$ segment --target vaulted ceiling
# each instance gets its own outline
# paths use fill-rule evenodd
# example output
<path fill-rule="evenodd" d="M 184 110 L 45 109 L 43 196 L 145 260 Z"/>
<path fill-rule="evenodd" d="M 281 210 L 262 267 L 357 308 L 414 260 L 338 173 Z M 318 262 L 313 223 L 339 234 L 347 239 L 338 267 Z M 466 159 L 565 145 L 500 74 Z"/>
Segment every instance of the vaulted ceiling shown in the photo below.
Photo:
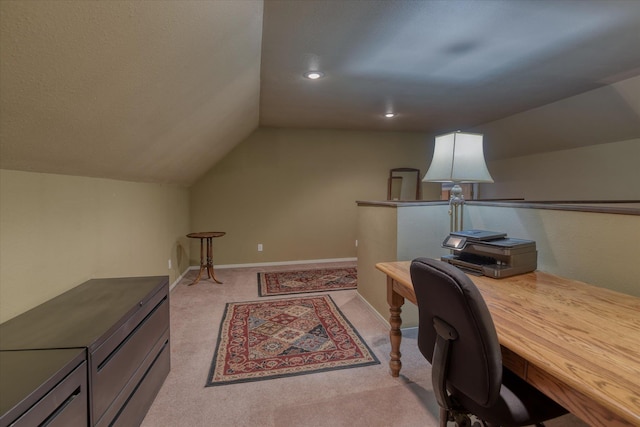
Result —
<path fill-rule="evenodd" d="M 0 168 L 190 185 L 259 126 L 437 132 L 476 126 L 604 86 L 640 74 L 640 0 L 551 1 L 523 0 L 333 1 L 329 0 L 203 1 L 5 1 L 0 1 Z M 314 81 L 303 78 L 304 71 L 321 70 L 325 77 Z M 389 111 L 397 114 L 390 120 L 382 116 Z"/>

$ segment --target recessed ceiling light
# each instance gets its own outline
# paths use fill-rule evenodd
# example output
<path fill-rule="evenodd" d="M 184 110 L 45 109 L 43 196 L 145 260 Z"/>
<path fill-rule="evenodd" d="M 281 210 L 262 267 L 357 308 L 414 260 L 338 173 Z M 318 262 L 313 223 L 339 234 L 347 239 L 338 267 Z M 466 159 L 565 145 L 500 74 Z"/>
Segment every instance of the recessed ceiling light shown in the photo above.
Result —
<path fill-rule="evenodd" d="M 309 79 L 314 80 L 322 78 L 324 75 L 325 74 L 319 71 L 309 71 L 304 74 L 304 78 L 305 77 Z"/>
<path fill-rule="evenodd" d="M 396 114 L 391 112 L 389 112 L 383 115 L 387 118 L 392 118 L 396 116 Z"/>

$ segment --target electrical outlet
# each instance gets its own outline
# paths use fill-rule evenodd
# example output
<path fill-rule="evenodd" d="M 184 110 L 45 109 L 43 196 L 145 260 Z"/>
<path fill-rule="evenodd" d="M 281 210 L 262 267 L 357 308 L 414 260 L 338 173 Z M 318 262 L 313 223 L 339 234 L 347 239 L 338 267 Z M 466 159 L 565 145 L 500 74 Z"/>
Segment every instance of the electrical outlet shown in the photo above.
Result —
<path fill-rule="evenodd" d="M 172 262 L 170 258 L 168 261 L 168 269 L 172 269 Z"/>
<path fill-rule="evenodd" d="M 257 250 L 260 252 L 263 251 L 263 244 L 260 243 L 256 246 L 258 246 Z"/>
<path fill-rule="evenodd" d="M 355 242 L 355 246 L 358 247 L 358 241 L 356 238 Z"/>

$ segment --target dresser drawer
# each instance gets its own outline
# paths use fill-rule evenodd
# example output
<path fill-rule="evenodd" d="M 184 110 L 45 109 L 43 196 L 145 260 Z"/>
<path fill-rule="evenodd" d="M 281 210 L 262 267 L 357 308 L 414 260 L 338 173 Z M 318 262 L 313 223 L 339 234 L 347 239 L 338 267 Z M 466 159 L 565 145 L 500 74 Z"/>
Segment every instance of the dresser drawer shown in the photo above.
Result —
<path fill-rule="evenodd" d="M 154 347 L 166 332 L 168 337 L 169 321 L 169 302 L 166 294 L 153 298 L 147 305 L 122 326 L 94 352 L 90 354 L 90 368 L 92 397 L 93 423 L 100 419 L 131 378 L 141 366 Z"/>
<path fill-rule="evenodd" d="M 169 370 L 169 276 L 147 276 L 91 279 L 0 325 L 0 427 L 11 425 L 92 426 L 99 422 L 109 426 L 114 419 L 122 419 L 123 407 L 130 407 L 130 401 L 138 402 L 135 407 L 142 408 L 141 401 L 148 408 Z M 75 376 L 69 376 L 83 362 L 81 387 L 73 386 Z M 154 361 L 163 361 L 153 371 L 154 375 L 149 374 Z M 142 412 L 137 419 L 144 417 Z"/>
<path fill-rule="evenodd" d="M 8 426 L 13 427 L 30 427 L 44 425 L 51 427 L 84 426 L 88 424 L 87 384 L 87 362 L 83 362 L 31 407 L 16 420 Z"/>
<path fill-rule="evenodd" d="M 116 427 L 120 426 L 124 427 L 140 425 L 169 372 L 170 368 L 170 348 L 169 341 L 165 340 L 159 352 L 151 365 L 144 374 L 138 385 L 136 386 L 134 394 L 127 401 L 117 417 L 108 425 Z"/>

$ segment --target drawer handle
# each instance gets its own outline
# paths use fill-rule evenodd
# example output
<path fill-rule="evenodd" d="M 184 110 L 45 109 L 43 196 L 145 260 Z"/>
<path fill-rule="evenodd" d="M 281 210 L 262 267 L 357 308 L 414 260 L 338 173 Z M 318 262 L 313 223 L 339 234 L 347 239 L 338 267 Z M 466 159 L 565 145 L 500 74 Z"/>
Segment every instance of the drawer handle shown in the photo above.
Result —
<path fill-rule="evenodd" d="M 74 399 L 78 397 L 81 391 L 81 385 L 74 390 L 72 394 L 65 399 L 43 422 L 40 426 L 46 426 L 61 413 L 65 410 L 65 408 L 71 404 Z"/>

